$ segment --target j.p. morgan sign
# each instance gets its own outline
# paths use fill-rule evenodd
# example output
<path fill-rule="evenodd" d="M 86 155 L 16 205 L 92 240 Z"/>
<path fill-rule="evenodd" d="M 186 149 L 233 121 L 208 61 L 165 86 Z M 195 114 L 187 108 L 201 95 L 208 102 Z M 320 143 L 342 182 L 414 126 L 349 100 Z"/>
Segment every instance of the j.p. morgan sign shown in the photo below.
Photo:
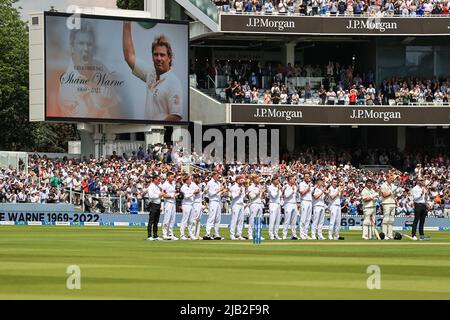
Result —
<path fill-rule="evenodd" d="M 450 35 L 450 18 L 444 17 L 434 17 L 430 18 L 420 17 L 413 17 L 409 18 L 405 17 L 389 18 L 379 17 L 326 17 L 308 16 L 250 15 L 228 14 L 221 14 L 220 23 L 221 31 L 226 32 L 276 33 L 301 34 L 347 34 L 351 35 L 355 34 L 368 35 Z"/>
<path fill-rule="evenodd" d="M 421 126 L 438 125 L 446 126 L 450 125 L 450 107 L 438 106 L 428 107 L 406 106 L 320 106 L 298 105 L 249 105 L 233 104 L 231 107 L 231 123 L 238 123 L 290 124 L 347 125 L 417 125 Z"/>

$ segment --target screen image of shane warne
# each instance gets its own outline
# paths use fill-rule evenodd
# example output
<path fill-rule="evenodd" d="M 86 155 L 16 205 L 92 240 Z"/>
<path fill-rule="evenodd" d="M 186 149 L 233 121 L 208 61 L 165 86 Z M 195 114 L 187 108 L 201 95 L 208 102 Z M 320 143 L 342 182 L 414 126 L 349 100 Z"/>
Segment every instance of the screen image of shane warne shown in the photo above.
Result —
<path fill-rule="evenodd" d="M 138 19 L 80 15 L 78 22 L 68 21 L 70 15 L 45 12 L 45 25 L 46 119 L 106 121 L 117 122 L 136 121 L 149 123 L 178 122 L 188 122 L 188 24 L 183 22 L 167 23 L 160 20 Z"/>

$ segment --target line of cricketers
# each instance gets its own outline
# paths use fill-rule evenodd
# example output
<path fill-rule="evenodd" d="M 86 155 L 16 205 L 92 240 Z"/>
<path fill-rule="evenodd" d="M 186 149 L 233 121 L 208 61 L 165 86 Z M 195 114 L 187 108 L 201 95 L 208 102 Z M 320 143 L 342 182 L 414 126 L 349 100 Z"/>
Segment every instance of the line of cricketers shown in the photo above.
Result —
<path fill-rule="evenodd" d="M 305 173 L 301 182 L 297 184 L 297 175 L 287 176 L 287 183 L 282 185 L 278 176 L 272 177 L 269 187 L 261 184 L 260 177 L 256 175 L 251 178 L 251 184 L 247 187 L 243 176 L 237 175 L 232 185 L 227 186 L 218 172 L 213 172 L 211 179 L 206 183 L 202 183 L 200 175 L 184 176 L 181 188 L 177 190 L 174 173 L 168 173 L 166 180 L 162 185 L 160 176 L 155 176 L 148 189 L 149 209 L 148 240 L 178 240 L 173 231 L 176 214 L 176 199 L 182 194 L 182 218 L 180 226 L 180 240 L 200 240 L 200 222 L 204 197 L 208 197 L 208 216 L 204 240 L 224 240 L 219 231 L 223 196 L 228 192 L 231 202 L 231 222 L 229 230 L 231 240 L 241 240 L 252 239 L 254 217 L 263 215 L 264 206 L 267 200 L 269 211 L 269 228 L 268 232 L 270 240 L 300 239 L 305 240 L 325 240 L 323 230 L 326 208 L 330 213 L 330 222 L 328 230 L 328 240 L 338 240 L 341 221 L 341 197 L 345 188 L 335 177 L 327 187 L 321 177 L 313 183 L 309 173 Z M 388 174 L 386 181 L 378 188 L 369 178 L 362 192 L 364 218 L 362 239 L 371 239 L 374 231 L 376 202 L 381 200 L 383 211 L 382 229 L 386 240 L 394 238 L 393 227 L 396 208 L 396 199 L 404 190 L 394 184 L 395 176 Z M 164 198 L 164 217 L 162 225 L 162 238 L 158 238 L 158 225 L 161 203 Z M 249 210 L 247 237 L 244 236 L 244 214 L 246 209 Z M 284 223 L 280 226 L 282 207 L 284 208 Z M 297 221 L 300 216 L 299 233 L 297 233 Z M 422 187 L 421 192 L 427 191 Z"/>

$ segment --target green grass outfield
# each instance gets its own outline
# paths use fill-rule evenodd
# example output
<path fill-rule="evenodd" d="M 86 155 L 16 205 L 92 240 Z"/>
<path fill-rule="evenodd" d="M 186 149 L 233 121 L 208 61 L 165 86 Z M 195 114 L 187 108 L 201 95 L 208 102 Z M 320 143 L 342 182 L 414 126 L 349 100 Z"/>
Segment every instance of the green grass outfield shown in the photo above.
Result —
<path fill-rule="evenodd" d="M 450 299 L 450 232 L 428 232 L 433 240 L 427 242 L 406 240 L 398 241 L 362 241 L 358 231 L 343 232 L 346 241 L 265 241 L 260 245 L 254 245 L 249 241 L 176 241 L 154 242 L 144 241 L 146 233 L 143 227 L 74 227 L 52 226 L 0 226 L 0 299 L 318 299 Z M 81 269 L 81 290 L 66 290 L 66 268 L 70 265 L 79 265 Z M 381 290 L 369 290 L 365 284 L 369 276 L 366 272 L 368 265 L 378 265 L 381 269 Z"/>

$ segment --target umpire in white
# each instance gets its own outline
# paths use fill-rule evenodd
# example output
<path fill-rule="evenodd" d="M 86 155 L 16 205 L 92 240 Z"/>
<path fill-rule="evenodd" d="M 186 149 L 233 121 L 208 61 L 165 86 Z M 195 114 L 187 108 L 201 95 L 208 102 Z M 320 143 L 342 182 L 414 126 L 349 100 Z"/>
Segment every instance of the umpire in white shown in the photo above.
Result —
<path fill-rule="evenodd" d="M 147 191 L 147 195 L 149 203 L 148 206 L 149 216 L 149 220 L 147 228 L 148 238 L 146 239 L 150 241 L 159 240 L 163 240 L 158 235 L 158 224 L 160 216 L 161 208 L 161 198 L 166 195 L 162 190 L 160 186 L 161 179 L 158 175 L 154 175 L 151 183 Z"/>
<path fill-rule="evenodd" d="M 419 240 L 416 236 L 417 226 L 419 223 L 419 230 L 420 240 L 429 240 L 429 237 L 424 236 L 424 227 L 425 219 L 427 215 L 427 210 L 426 203 L 428 192 L 423 178 L 419 176 L 418 180 L 418 184 L 412 189 L 412 193 L 414 204 L 414 209 L 415 215 L 412 227 L 412 233 L 411 235 L 413 240 Z"/>

